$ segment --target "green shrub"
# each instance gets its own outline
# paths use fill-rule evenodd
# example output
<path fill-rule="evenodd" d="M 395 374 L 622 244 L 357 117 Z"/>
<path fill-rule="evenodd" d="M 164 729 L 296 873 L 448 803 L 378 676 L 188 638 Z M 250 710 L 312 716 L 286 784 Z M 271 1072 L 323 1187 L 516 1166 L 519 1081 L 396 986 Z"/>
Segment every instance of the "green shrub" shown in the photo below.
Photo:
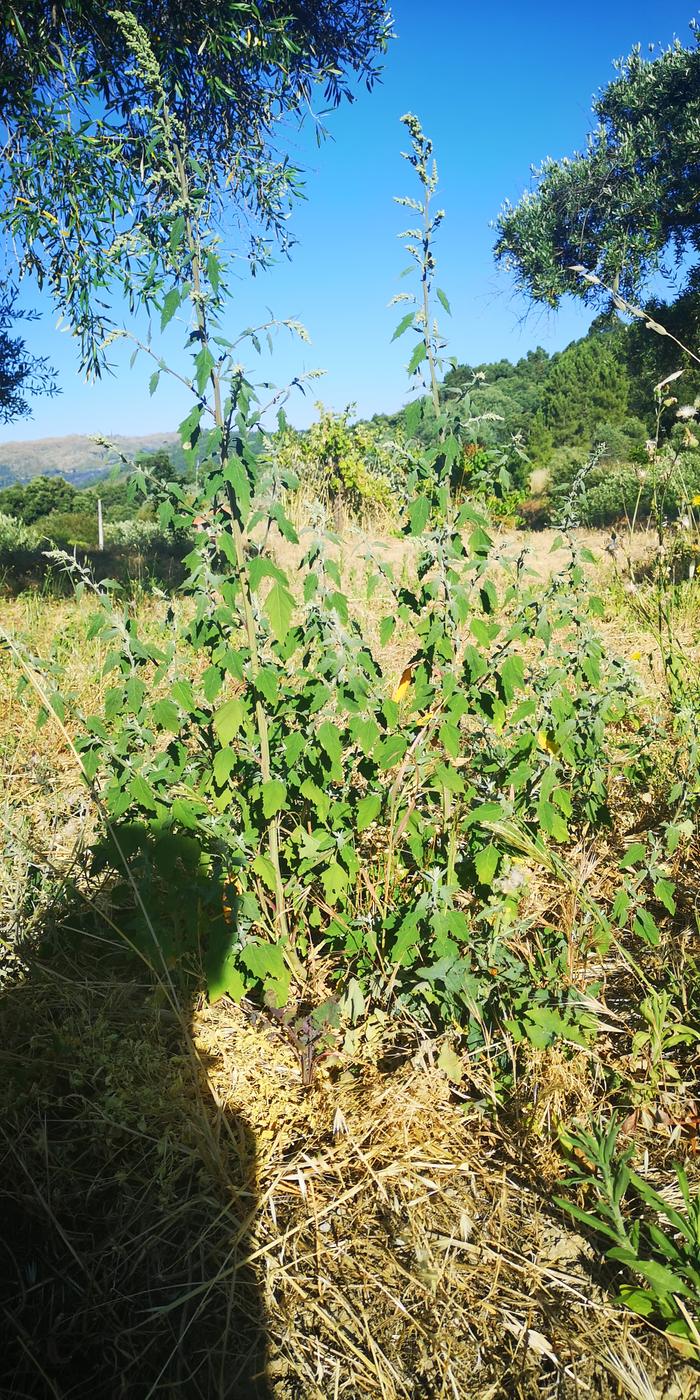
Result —
<path fill-rule="evenodd" d="M 581 523 L 592 526 L 606 526 L 622 519 L 643 521 L 657 515 L 664 520 L 674 520 L 682 516 L 689 502 L 700 490 L 700 454 L 686 453 L 674 461 L 662 456 L 657 463 L 650 462 L 645 466 L 630 464 L 600 465 L 588 478 L 581 506 Z"/>
<path fill-rule="evenodd" d="M 38 548 L 39 540 L 37 533 L 12 515 L 0 513 L 0 561 L 4 563 L 10 559 L 13 554 L 19 551 L 31 551 Z"/>
<path fill-rule="evenodd" d="M 279 466 L 296 474 L 302 487 L 336 511 L 344 507 L 357 515 L 373 505 L 394 512 L 397 503 L 396 495 L 404 476 L 399 449 L 369 423 L 350 424 L 351 405 L 341 413 L 336 413 L 317 402 L 319 420 L 302 434 L 285 424 L 274 445 L 274 455 Z"/>
<path fill-rule="evenodd" d="M 98 541 L 97 516 L 84 510 L 69 510 L 65 511 L 55 511 L 44 517 L 38 522 L 42 535 L 60 547 L 77 547 L 85 549 L 96 548 Z"/>
<path fill-rule="evenodd" d="M 172 541 L 172 536 L 166 536 L 158 522 L 150 520 L 134 519 L 129 519 L 110 522 L 105 525 L 105 539 L 108 544 L 123 545 L 141 549 L 158 544 L 166 545 Z"/>

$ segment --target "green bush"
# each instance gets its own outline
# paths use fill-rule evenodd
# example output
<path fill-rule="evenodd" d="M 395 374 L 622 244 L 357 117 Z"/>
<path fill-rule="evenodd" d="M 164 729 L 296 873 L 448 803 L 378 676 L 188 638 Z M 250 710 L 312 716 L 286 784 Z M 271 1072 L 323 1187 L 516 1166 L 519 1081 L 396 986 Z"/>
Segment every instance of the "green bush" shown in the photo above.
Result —
<path fill-rule="evenodd" d="M 674 462 L 662 458 L 644 467 L 633 464 L 600 465 L 589 477 L 581 503 L 581 523 L 592 526 L 607 526 L 621 519 L 643 521 L 657 515 L 666 520 L 674 520 L 683 515 L 688 503 L 700 490 L 700 454 L 687 453 Z"/>
<path fill-rule="evenodd" d="M 11 515 L 0 513 L 0 562 L 6 562 L 18 551 L 37 550 L 39 541 L 36 532 Z"/>
<path fill-rule="evenodd" d="M 367 423 L 350 424 L 351 406 L 338 414 L 318 403 L 319 420 L 302 434 L 287 425 L 278 436 L 274 448 L 276 461 L 284 470 L 292 470 L 298 477 L 302 489 L 306 488 L 336 511 L 343 507 L 357 514 L 375 505 L 392 512 L 396 509 L 396 495 L 405 475 L 397 445 L 384 439 L 377 429 Z"/>
<path fill-rule="evenodd" d="M 156 521 L 140 519 L 126 519 L 112 522 L 105 525 L 105 541 L 110 544 L 130 546 L 137 549 L 142 549 L 159 544 L 166 545 L 171 542 L 171 537 L 164 535 L 162 528 Z"/>
<path fill-rule="evenodd" d="M 68 510 L 66 511 L 54 511 L 40 520 L 37 525 L 43 536 L 59 547 L 70 548 L 78 547 L 83 549 L 96 548 L 98 541 L 97 515 L 81 510 Z"/>

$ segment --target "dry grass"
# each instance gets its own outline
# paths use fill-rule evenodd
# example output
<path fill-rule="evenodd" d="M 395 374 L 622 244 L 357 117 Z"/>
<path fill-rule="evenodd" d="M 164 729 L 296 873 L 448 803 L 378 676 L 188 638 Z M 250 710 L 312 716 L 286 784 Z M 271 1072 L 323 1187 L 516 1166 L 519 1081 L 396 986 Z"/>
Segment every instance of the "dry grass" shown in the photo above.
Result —
<path fill-rule="evenodd" d="M 92 883 L 83 857 L 95 825 L 77 776 L 52 724 L 36 732 L 30 705 L 14 695 L 14 677 L 1 674 L 0 923 L 7 986 L 0 1000 L 0 1394 L 10 1400 L 145 1400 L 152 1396 L 232 1400 L 399 1400 L 482 1400 L 629 1396 L 637 1400 L 688 1400 L 698 1393 L 697 1374 L 650 1327 L 607 1303 L 609 1280 L 594 1251 L 550 1203 L 559 1168 L 557 1125 L 600 1108 L 605 1096 L 596 1066 L 614 1068 L 630 995 L 614 956 L 575 967 L 582 986 L 602 977 L 610 1027 L 593 1058 L 561 1048 L 522 1056 L 511 1108 L 498 1122 L 489 1111 L 484 1071 L 468 1065 L 457 1089 L 437 1065 L 440 1047 L 406 1024 L 388 1029 L 379 1018 L 359 1028 L 349 1052 L 305 1089 L 296 1052 L 272 1020 L 224 1000 L 212 1007 L 182 986 L 177 998 L 125 959 L 111 939 L 109 891 Z M 3 626 L 29 635 L 38 654 L 55 644 L 78 705 L 91 709 L 99 699 L 101 652 L 81 641 L 88 605 L 21 598 L 3 606 Z M 540 871 L 531 878 L 529 914 L 574 929 L 578 918 L 576 886 L 605 899 L 613 856 L 605 840 L 586 838 L 566 857 L 577 876 L 565 890 Z M 364 596 L 363 541 L 357 538 L 343 555 L 346 580 L 360 610 Z M 620 615 L 604 624 L 613 645 L 639 649 L 639 625 Z M 537 535 L 532 568 L 545 577 L 551 542 Z M 618 837 L 635 818 L 616 812 Z"/>

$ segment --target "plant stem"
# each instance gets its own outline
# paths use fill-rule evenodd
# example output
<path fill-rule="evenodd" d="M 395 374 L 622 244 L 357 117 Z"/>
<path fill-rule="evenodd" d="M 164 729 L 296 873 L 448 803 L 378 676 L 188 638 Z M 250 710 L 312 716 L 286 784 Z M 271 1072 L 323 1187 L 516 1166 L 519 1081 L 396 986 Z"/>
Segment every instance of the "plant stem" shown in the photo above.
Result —
<path fill-rule="evenodd" d="M 232 486 L 227 482 L 227 493 L 231 510 L 230 525 L 234 546 L 237 576 L 242 604 L 243 619 L 250 657 L 251 677 L 254 683 L 260 671 L 259 647 L 249 579 L 246 567 L 246 540 L 240 514 L 240 508 Z M 188 176 L 180 149 L 175 145 L 175 156 L 184 211 L 185 231 L 192 269 L 192 300 L 201 346 L 208 346 L 209 338 L 202 289 L 200 248 L 192 225 Z M 274 870 L 277 938 L 286 944 L 290 940 L 280 860 L 278 818 L 274 817 L 268 825 L 268 850 Z M 255 714 L 260 746 L 261 779 L 266 783 L 271 777 L 269 730 L 267 715 L 261 700 L 256 698 Z M 222 467 L 226 465 L 228 452 L 227 425 L 223 410 L 219 369 L 214 362 L 210 374 L 214 403 L 214 420 L 222 435 Z M 297 977 L 303 970 L 294 957 L 292 969 Z"/>

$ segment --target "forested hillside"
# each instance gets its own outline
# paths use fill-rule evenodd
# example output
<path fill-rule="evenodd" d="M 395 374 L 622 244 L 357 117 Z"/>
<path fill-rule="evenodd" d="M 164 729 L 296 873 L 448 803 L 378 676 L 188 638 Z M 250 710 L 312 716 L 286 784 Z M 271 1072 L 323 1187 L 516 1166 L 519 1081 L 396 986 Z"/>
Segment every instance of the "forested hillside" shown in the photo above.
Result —
<path fill-rule="evenodd" d="M 682 365 L 684 374 L 673 384 L 678 406 L 693 404 L 700 391 L 700 371 L 681 359 L 681 352 L 670 335 L 662 337 L 649 331 L 645 323 L 625 324 L 614 311 L 596 318 L 586 336 L 551 356 L 539 346 L 514 363 L 507 359 L 452 367 L 445 376 L 445 389 L 470 393 L 473 414 L 482 420 L 474 430 L 479 440 L 498 443 L 519 434 L 534 468 L 549 466 L 558 449 L 576 447 L 583 455 L 604 441 L 613 460 L 636 459 L 656 429 L 655 385 Z M 672 334 L 692 334 L 692 326 L 700 327 L 700 298 L 691 293 L 670 305 L 653 305 L 648 312 Z M 372 422 L 394 427 L 406 421 L 406 408 L 396 415 L 376 418 Z M 425 417 L 421 429 L 427 438 L 432 428 L 431 418 Z"/>

